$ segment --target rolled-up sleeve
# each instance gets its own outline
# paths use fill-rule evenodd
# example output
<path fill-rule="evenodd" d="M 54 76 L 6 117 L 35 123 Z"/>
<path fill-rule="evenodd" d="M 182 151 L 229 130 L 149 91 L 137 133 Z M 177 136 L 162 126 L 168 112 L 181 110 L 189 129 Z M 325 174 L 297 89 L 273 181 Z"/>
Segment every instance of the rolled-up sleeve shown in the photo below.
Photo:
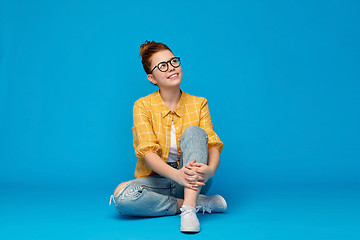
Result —
<path fill-rule="evenodd" d="M 216 133 L 215 134 L 214 128 L 212 123 L 208 105 L 207 100 L 206 98 L 202 98 L 204 99 L 201 104 L 200 119 L 200 127 L 205 130 L 208 135 L 208 149 L 215 148 L 219 149 L 220 154 L 223 148 L 223 144 L 222 142 Z"/>
<path fill-rule="evenodd" d="M 161 148 L 158 140 L 154 132 L 149 115 L 149 111 L 146 108 L 141 98 L 135 102 L 133 109 L 133 125 L 132 129 L 133 135 L 133 141 L 136 157 L 139 159 L 144 159 L 145 154 L 149 152 L 153 152 L 161 156 Z"/>

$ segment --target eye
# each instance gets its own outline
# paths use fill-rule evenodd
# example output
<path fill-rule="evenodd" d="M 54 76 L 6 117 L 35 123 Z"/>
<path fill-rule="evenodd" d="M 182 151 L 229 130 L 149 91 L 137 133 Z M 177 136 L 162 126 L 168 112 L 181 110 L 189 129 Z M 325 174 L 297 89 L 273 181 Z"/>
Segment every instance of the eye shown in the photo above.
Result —
<path fill-rule="evenodd" d="M 171 61 L 171 63 L 176 64 L 178 63 L 178 59 L 177 58 L 173 58 Z"/>
<path fill-rule="evenodd" d="M 160 70 L 166 70 L 167 68 L 167 63 L 166 62 L 162 62 L 158 64 L 159 71 Z"/>

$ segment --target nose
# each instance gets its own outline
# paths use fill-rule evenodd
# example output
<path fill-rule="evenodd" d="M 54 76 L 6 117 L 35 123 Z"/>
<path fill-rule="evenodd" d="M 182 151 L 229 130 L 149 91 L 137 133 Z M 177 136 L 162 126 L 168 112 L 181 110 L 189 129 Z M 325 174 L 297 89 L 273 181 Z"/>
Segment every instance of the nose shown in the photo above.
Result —
<path fill-rule="evenodd" d="M 174 71 L 175 69 L 171 64 L 167 64 L 169 65 L 168 70 L 170 72 Z"/>
<path fill-rule="evenodd" d="M 177 67 L 172 67 L 174 66 L 169 63 L 169 67 L 168 71 L 170 72 L 175 71 L 175 68 Z"/>

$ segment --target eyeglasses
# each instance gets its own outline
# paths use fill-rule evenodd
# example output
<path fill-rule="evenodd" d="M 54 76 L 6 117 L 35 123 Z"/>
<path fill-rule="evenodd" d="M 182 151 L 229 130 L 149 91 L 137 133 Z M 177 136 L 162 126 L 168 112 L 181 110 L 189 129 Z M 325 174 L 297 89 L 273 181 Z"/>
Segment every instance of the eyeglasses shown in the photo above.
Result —
<path fill-rule="evenodd" d="M 180 61 L 180 57 L 175 57 L 170 60 L 166 62 L 161 62 L 153 68 L 150 72 L 150 74 L 157 68 L 162 72 L 166 72 L 168 70 L 169 66 L 168 64 L 170 63 L 172 67 L 173 66 L 175 68 L 179 67 L 181 62 Z"/>

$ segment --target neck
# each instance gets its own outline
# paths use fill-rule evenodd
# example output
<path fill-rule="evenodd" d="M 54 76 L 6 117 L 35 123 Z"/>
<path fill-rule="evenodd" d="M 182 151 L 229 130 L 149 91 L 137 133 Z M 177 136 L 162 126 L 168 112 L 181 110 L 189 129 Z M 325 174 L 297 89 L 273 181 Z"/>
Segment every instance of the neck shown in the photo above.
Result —
<path fill-rule="evenodd" d="M 170 110 L 174 111 L 176 108 L 180 100 L 181 96 L 180 86 L 175 88 L 165 89 L 164 88 L 160 89 L 159 87 L 159 92 L 161 97 L 165 104 Z"/>

